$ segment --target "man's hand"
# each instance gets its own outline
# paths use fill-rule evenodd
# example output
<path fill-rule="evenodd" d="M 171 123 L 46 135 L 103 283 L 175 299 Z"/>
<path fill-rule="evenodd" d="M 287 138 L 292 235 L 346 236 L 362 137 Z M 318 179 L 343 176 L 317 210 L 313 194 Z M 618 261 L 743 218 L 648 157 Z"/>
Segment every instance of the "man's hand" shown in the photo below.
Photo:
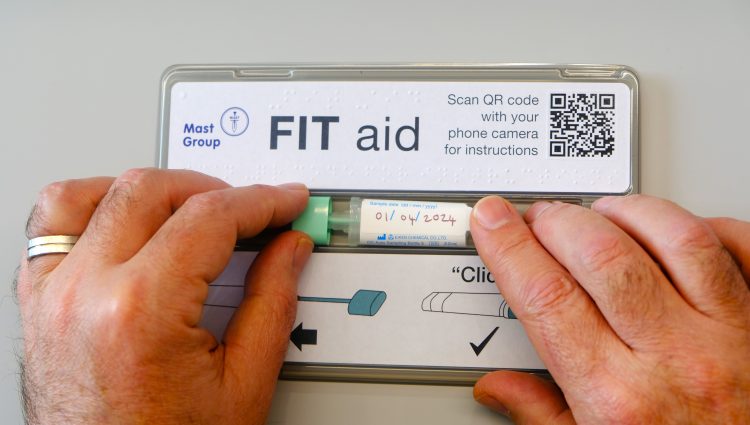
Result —
<path fill-rule="evenodd" d="M 497 197 L 485 198 L 476 205 L 472 219 L 472 234 L 482 259 L 497 279 L 498 286 L 524 327 L 558 386 L 529 374 L 505 371 L 488 374 L 475 385 L 476 400 L 512 417 L 518 423 L 614 423 L 637 424 L 674 423 L 750 424 L 750 224 L 728 219 L 702 220 L 670 202 L 645 196 L 619 198 L 604 198 L 596 202 L 591 210 L 563 203 L 537 203 L 525 214 L 525 222 L 507 202 Z"/>
<path fill-rule="evenodd" d="M 220 342 L 198 324 L 209 284 L 227 265 L 237 238 L 251 237 L 267 227 L 289 223 L 304 209 L 309 192 L 303 185 L 232 187 L 221 181 L 192 171 L 132 170 L 119 177 L 67 181 L 50 185 L 43 191 L 29 221 L 27 237 L 63 234 L 82 236 L 69 255 L 49 255 L 23 260 L 17 288 L 24 331 L 23 395 L 30 423 L 181 423 L 262 423 L 267 414 L 295 315 L 297 278 L 314 246 L 307 236 L 297 232 L 282 233 L 261 252 L 248 273 L 244 300 Z"/>

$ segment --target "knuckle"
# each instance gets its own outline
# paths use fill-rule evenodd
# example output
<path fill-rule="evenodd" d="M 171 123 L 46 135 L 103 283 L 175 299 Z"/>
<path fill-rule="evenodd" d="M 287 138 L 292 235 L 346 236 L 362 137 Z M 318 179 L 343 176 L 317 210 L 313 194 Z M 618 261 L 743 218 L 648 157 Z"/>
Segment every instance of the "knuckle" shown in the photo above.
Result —
<path fill-rule="evenodd" d="M 707 224 L 698 220 L 693 220 L 688 223 L 680 227 L 673 237 L 667 241 L 667 248 L 672 251 L 691 253 L 699 253 L 705 251 L 718 250 L 721 246 L 716 237 L 709 228 Z"/>
<path fill-rule="evenodd" d="M 552 202 L 552 204 L 546 211 L 545 209 L 545 214 L 549 213 L 551 215 L 556 215 L 564 212 L 567 213 L 574 212 L 582 208 L 576 204 L 565 202 L 559 202 L 555 201 L 557 202 Z"/>
<path fill-rule="evenodd" d="M 725 228 L 733 226 L 742 222 L 740 220 L 729 217 L 711 217 L 709 218 L 705 218 L 704 220 L 709 223 L 713 225 L 717 225 L 720 227 Z"/>
<path fill-rule="evenodd" d="M 122 338 L 132 336 L 128 334 L 139 329 L 140 319 L 144 317 L 144 309 L 147 303 L 143 299 L 143 293 L 146 293 L 146 283 L 147 277 L 139 277 L 135 272 L 127 282 L 120 282 L 117 287 L 112 295 L 103 307 L 96 325 L 103 334 L 102 340 L 109 344 L 113 343 L 112 339 L 118 340 L 122 340 Z"/>
<path fill-rule="evenodd" d="M 554 221 L 559 215 L 561 210 L 565 208 L 565 204 L 559 204 L 553 203 L 545 209 L 534 219 L 532 223 L 534 228 L 538 228 L 538 229 L 543 230 L 549 225 L 545 224 Z"/>
<path fill-rule="evenodd" d="M 110 200 L 117 204 L 128 204 L 136 199 L 136 195 L 139 191 L 146 191 L 146 188 L 153 184 L 157 177 L 157 170 L 150 168 L 134 168 L 126 171 L 115 180 L 112 186 L 110 194 Z"/>
<path fill-rule="evenodd" d="M 158 170 L 153 168 L 134 168 L 126 171 L 118 177 L 117 182 L 123 183 L 127 183 L 133 186 L 140 186 L 151 182 L 156 179 L 158 174 Z"/>
<path fill-rule="evenodd" d="M 517 231 L 515 232 L 507 232 L 507 236 L 494 245 L 490 253 L 492 262 L 495 263 L 504 261 L 505 259 L 514 257 L 525 251 L 534 244 L 535 241 L 532 235 L 528 232 Z"/>
<path fill-rule="evenodd" d="M 479 247 L 482 258 L 490 271 L 497 277 L 501 277 L 506 268 L 511 264 L 526 257 L 525 253 L 534 249 L 537 242 L 524 223 L 516 224 L 505 224 L 501 231 L 502 237 L 493 239 L 491 244 L 483 244 Z"/>
<path fill-rule="evenodd" d="M 64 203 L 76 194 L 75 183 L 69 179 L 65 181 L 59 181 L 46 185 L 40 192 L 38 205 L 47 206 L 54 205 L 60 203 Z"/>
<path fill-rule="evenodd" d="M 594 417 L 601 423 L 634 424 L 644 424 L 653 422 L 655 412 L 650 408 L 660 401 L 644 395 L 642 390 L 627 383 L 612 385 L 618 381 L 611 371 L 600 371 L 591 377 L 590 384 L 584 391 L 584 395 L 595 407 Z"/>
<path fill-rule="evenodd" d="M 548 313 L 557 311 L 574 295 L 577 285 L 567 274 L 561 271 L 553 270 L 544 272 L 528 281 L 524 286 L 521 292 L 521 300 L 525 312 L 533 317 L 543 317 Z"/>
<path fill-rule="evenodd" d="M 250 186 L 251 191 L 259 193 L 261 196 L 257 197 L 259 202 L 263 203 L 266 207 L 272 204 L 274 202 L 272 201 L 280 192 L 276 187 L 268 185 L 262 184 L 255 184 Z"/>
<path fill-rule="evenodd" d="M 580 206 L 572 204 L 560 202 L 552 203 L 552 204 L 536 217 L 531 224 L 531 227 L 536 235 L 541 238 L 553 234 L 556 227 L 560 226 L 560 222 L 567 222 L 571 219 L 569 215 L 579 213 Z"/>
<path fill-rule="evenodd" d="M 124 221 L 134 208 L 138 207 L 140 202 L 154 189 L 151 187 L 155 185 L 159 178 L 159 170 L 151 168 L 134 168 L 126 171 L 115 179 L 93 218 L 93 226 L 96 228 L 109 229 L 114 226 L 118 226 Z"/>
<path fill-rule="evenodd" d="M 105 204 L 109 210 L 113 210 L 114 211 L 127 209 L 134 200 L 134 186 L 130 181 L 119 178 L 112 184 L 109 192 L 105 198 Z"/>
<path fill-rule="evenodd" d="M 581 264 L 587 272 L 596 274 L 605 273 L 613 273 L 620 269 L 621 265 L 629 259 L 629 253 L 622 240 L 616 235 L 611 235 L 601 234 L 595 236 L 583 249 L 580 256 Z"/>
<path fill-rule="evenodd" d="M 112 300 L 109 304 L 107 311 L 106 316 L 102 322 L 106 324 L 106 328 L 111 328 L 117 330 L 127 329 L 137 317 L 136 306 L 129 297 L 119 297 Z"/>
<path fill-rule="evenodd" d="M 45 186 L 40 192 L 36 203 L 27 221 L 26 230 L 26 234 L 27 238 L 32 238 L 37 236 L 55 232 L 50 222 L 50 218 L 56 210 L 67 208 L 79 195 L 74 181 L 68 180 L 51 183 Z"/>
<path fill-rule="evenodd" d="M 218 190 L 216 191 L 210 191 L 197 194 L 190 196 L 184 204 L 182 208 L 191 215 L 204 216 L 213 216 L 220 212 L 229 209 L 228 200 L 222 191 Z"/>
<path fill-rule="evenodd" d="M 742 377 L 718 361 L 705 354 L 699 354 L 690 360 L 690 366 L 683 366 L 680 375 L 683 377 L 681 381 L 685 388 L 689 388 L 686 397 L 692 402 L 697 405 L 704 404 L 709 404 L 715 406 L 721 406 L 727 401 L 732 400 L 737 387 L 741 385 Z"/>
<path fill-rule="evenodd" d="M 250 186 L 250 189 L 254 191 L 263 191 L 265 192 L 275 190 L 275 187 L 269 185 L 263 184 L 254 184 Z"/>

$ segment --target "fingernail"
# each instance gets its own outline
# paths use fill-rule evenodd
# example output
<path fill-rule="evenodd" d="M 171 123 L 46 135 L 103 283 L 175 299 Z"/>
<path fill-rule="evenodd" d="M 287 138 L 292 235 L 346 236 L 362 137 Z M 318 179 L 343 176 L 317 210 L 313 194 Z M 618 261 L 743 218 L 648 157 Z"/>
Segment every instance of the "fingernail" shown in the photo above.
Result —
<path fill-rule="evenodd" d="M 553 205 L 552 203 L 545 201 L 541 201 L 533 204 L 527 211 L 525 215 L 525 218 L 528 223 L 535 221 L 544 211 Z"/>
<path fill-rule="evenodd" d="M 501 403 L 496 399 L 488 394 L 483 394 L 476 398 L 476 401 L 485 406 L 496 412 L 504 415 L 509 417 L 510 413 L 508 409 Z"/>
<path fill-rule="evenodd" d="M 293 268 L 298 275 L 302 270 L 311 254 L 312 250 L 314 246 L 313 242 L 306 236 L 299 238 L 295 251 L 293 261 Z"/>
<path fill-rule="evenodd" d="M 606 210 L 611 204 L 617 198 L 613 196 L 606 196 L 608 197 L 603 197 L 597 200 L 592 204 L 591 209 L 600 212 Z"/>
<path fill-rule="evenodd" d="M 488 230 L 493 230 L 498 228 L 512 218 L 514 213 L 510 204 L 506 201 L 498 196 L 490 196 L 482 199 L 473 207 L 473 214 L 479 224 L 484 228 Z"/>
<path fill-rule="evenodd" d="M 307 188 L 305 184 L 296 182 L 292 182 L 290 183 L 286 183 L 278 185 L 278 187 L 279 187 L 290 190 L 307 190 Z"/>

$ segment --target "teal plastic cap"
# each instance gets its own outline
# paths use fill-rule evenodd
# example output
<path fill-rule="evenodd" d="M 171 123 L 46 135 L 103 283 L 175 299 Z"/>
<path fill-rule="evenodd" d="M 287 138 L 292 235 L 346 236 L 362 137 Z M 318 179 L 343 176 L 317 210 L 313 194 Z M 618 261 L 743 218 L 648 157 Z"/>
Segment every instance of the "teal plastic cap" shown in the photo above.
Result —
<path fill-rule="evenodd" d="M 331 197 L 325 196 L 310 196 L 306 209 L 303 212 L 292 224 L 292 229 L 303 232 L 310 236 L 315 244 L 326 246 L 330 244 L 331 232 L 329 228 L 329 218 L 332 208 L 332 201 Z"/>
<path fill-rule="evenodd" d="M 385 301 L 387 297 L 386 293 L 382 291 L 368 290 L 361 289 L 357 291 L 350 300 L 348 306 L 348 312 L 350 315 L 373 316 L 377 313 Z"/>

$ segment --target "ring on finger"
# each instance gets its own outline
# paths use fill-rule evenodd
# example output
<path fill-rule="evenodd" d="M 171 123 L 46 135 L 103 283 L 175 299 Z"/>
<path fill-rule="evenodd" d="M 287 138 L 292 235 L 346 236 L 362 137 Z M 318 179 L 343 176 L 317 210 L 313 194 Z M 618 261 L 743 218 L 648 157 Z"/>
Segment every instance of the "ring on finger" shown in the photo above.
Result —
<path fill-rule="evenodd" d="M 28 241 L 27 252 L 28 259 L 43 255 L 63 253 L 66 254 L 70 252 L 79 238 L 78 236 L 64 235 L 39 236 Z"/>

